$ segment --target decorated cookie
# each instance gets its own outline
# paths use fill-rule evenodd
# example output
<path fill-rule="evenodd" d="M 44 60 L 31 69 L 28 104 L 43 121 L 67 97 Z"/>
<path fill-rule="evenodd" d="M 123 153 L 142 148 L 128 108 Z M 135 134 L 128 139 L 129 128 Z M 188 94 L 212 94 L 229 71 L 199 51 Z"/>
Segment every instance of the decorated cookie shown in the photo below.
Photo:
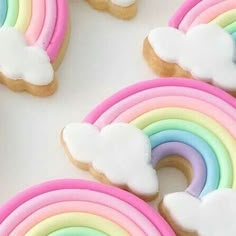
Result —
<path fill-rule="evenodd" d="M 0 236 L 17 236 L 21 235 L 30 236 L 48 235 L 53 236 L 58 236 L 73 235 L 80 236 L 84 235 L 103 236 L 111 235 L 116 236 L 129 236 L 133 235 L 142 236 L 176 236 L 170 227 L 160 215 L 151 207 L 141 200 L 125 191 L 113 187 L 91 182 L 79 180 L 58 180 L 35 186 L 19 194 L 1 207 L 0 208 Z"/>
<path fill-rule="evenodd" d="M 236 10 L 236 4 L 235 0 L 185 0 L 183 4 L 177 10 L 174 15 L 169 22 L 169 26 L 179 29 L 182 31 L 187 32 L 191 28 L 200 24 L 215 23 L 225 29 L 228 33 L 232 34 L 233 37 L 236 41 L 236 16 L 235 18 Z"/>
<path fill-rule="evenodd" d="M 156 28 L 150 32 L 144 43 L 144 48 L 143 50 L 144 56 L 151 68 L 158 74 L 162 76 L 182 76 L 208 82 L 225 90 L 235 95 L 236 87 L 236 66 L 235 61 L 236 45 L 232 37 L 220 27 L 214 24 L 207 24 L 203 25 L 200 25 L 190 29 L 186 34 L 177 29 L 169 27 Z"/>
<path fill-rule="evenodd" d="M 236 209 L 235 201 L 236 203 L 236 191 L 231 189 L 221 189 L 215 191 L 200 199 L 195 197 L 188 193 L 184 192 L 180 192 L 167 195 L 162 202 L 160 206 L 161 212 L 165 217 L 171 223 L 175 229 L 178 235 L 203 236 L 207 236 L 211 235 L 218 236 L 226 235 L 228 236 L 232 236 L 236 235 L 236 227 L 235 223 Z"/>
<path fill-rule="evenodd" d="M 63 57 L 67 45 L 69 34 L 68 5 L 67 0 L 0 0 L 0 7 L 0 81 L 11 89 L 17 91 L 21 91 L 25 90 L 33 95 L 44 96 L 50 95 L 55 91 L 57 84 L 55 73 Z"/>
<path fill-rule="evenodd" d="M 75 123 L 67 125 L 62 132 L 62 142 L 71 161 L 78 167 L 89 171 L 99 180 L 127 189 L 148 201 L 158 194 L 158 185 L 156 169 L 166 166 L 173 166 L 183 171 L 189 181 L 189 185 L 185 192 L 197 197 L 201 197 L 219 188 L 236 188 L 236 180 L 234 176 L 236 169 L 236 160 L 234 156 L 236 152 L 236 100 L 225 92 L 204 82 L 177 78 L 167 78 L 140 82 L 123 89 L 101 103 L 86 116 L 82 123 Z"/>
<path fill-rule="evenodd" d="M 137 9 L 137 5 L 136 0 L 87 0 L 91 6 L 92 6 L 96 9 L 101 10 L 105 10 L 109 12 L 113 15 L 119 18 L 124 19 L 128 19 L 132 18 L 136 15 Z"/>

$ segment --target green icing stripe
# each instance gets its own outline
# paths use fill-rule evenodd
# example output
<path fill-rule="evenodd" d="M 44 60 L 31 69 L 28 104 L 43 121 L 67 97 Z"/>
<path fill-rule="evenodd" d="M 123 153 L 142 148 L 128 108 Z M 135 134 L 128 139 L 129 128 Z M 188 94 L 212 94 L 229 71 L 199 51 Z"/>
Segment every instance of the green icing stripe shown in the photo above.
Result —
<path fill-rule="evenodd" d="M 232 34 L 236 32 L 236 21 L 231 24 L 225 27 L 225 30 Z"/>
<path fill-rule="evenodd" d="M 106 234 L 101 232 L 90 228 L 80 227 L 70 227 L 72 228 L 67 228 L 56 231 L 48 235 L 51 236 L 109 236 Z"/>
<path fill-rule="evenodd" d="M 8 13 L 4 24 L 5 26 L 9 26 L 14 27 L 16 23 L 18 17 L 19 9 L 19 0 L 8 0 Z"/>
<path fill-rule="evenodd" d="M 215 18 L 212 22 L 213 23 L 215 23 L 219 25 L 224 28 L 225 27 L 231 24 L 236 21 L 236 9 L 235 9 L 228 11 Z"/>
<path fill-rule="evenodd" d="M 95 229 L 99 231 L 103 232 L 109 235 L 116 236 L 130 236 L 128 232 L 120 226 L 113 222 L 100 216 L 94 215 L 87 213 L 65 213 L 48 218 L 36 225 L 28 231 L 25 235 L 26 236 L 46 236 L 58 230 L 63 229 L 69 227 L 85 227 Z"/>

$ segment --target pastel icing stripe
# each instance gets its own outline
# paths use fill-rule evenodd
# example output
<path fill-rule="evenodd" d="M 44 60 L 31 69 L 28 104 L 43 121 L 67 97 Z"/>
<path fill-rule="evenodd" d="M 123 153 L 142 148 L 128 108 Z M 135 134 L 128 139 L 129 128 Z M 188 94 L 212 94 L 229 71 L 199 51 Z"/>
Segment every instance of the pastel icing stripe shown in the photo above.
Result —
<path fill-rule="evenodd" d="M 124 236 L 132 235 L 175 236 L 174 232 L 158 213 L 143 201 L 127 192 L 113 187 L 87 181 L 77 180 L 57 180 L 35 186 L 24 191 L 0 207 L 0 233 L 2 236 L 13 235 L 24 235 L 28 236 L 45 235 L 57 236 L 64 235 L 96 235 L 100 236 L 111 235 Z"/>
<path fill-rule="evenodd" d="M 42 1 L 34 0 L 32 2 L 32 12 L 33 12 L 30 24 L 25 34 L 29 44 L 35 44 L 40 35 L 41 32 L 44 25 L 45 18 L 46 14 L 46 0 L 40 0 Z"/>
<path fill-rule="evenodd" d="M 13 27 L 20 31 L 24 33 L 27 41 L 31 45 L 35 45 L 39 46 L 45 50 L 50 58 L 51 62 L 55 61 L 58 55 L 68 32 L 69 22 L 69 13 L 68 4 L 67 0 L 39 0 L 0 0 L 0 26 L 8 26 Z"/>
<path fill-rule="evenodd" d="M 8 7 L 7 14 L 4 24 L 5 26 L 9 26 L 14 27 L 16 23 L 18 17 L 19 11 L 19 0 L 7 0 L 8 2 Z"/>
<path fill-rule="evenodd" d="M 197 25 L 202 24 L 213 23 L 217 24 L 223 28 L 232 35 L 236 32 L 235 22 L 236 24 L 235 10 L 236 12 L 236 2 L 233 0 L 201 0 L 203 1 L 195 0 L 186 0 L 179 8 L 170 20 L 169 22 L 169 26 L 179 29 L 186 32 L 191 28 Z"/>
<path fill-rule="evenodd" d="M 4 23 L 6 18 L 8 6 L 7 4 L 7 0 L 0 0 L 1 11 L 0 12 L 0 25 L 1 27 Z"/>
<path fill-rule="evenodd" d="M 111 124 L 127 123 L 135 126 L 142 131 L 149 138 L 152 149 L 152 155 L 151 160 L 154 168 L 162 159 L 166 157 L 165 153 L 174 154 L 179 154 L 192 165 L 193 175 L 192 180 L 186 191 L 197 197 L 201 197 L 219 188 L 236 188 L 236 161 L 235 157 L 236 147 L 236 114 L 235 110 L 236 106 L 236 100 L 232 97 L 220 89 L 200 81 L 177 78 L 168 78 L 141 82 L 130 86 L 120 91 L 104 101 L 91 111 L 82 122 L 91 124 L 97 127 L 101 130 L 105 127 Z"/>

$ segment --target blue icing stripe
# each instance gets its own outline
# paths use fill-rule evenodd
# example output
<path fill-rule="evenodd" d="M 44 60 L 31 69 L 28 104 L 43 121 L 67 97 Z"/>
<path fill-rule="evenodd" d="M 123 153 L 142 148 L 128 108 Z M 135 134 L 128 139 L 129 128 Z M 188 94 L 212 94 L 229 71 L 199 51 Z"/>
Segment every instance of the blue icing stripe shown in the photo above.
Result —
<path fill-rule="evenodd" d="M 173 142 L 178 142 L 183 143 L 190 146 L 199 152 L 204 159 L 206 163 L 207 169 L 207 176 L 206 183 L 203 190 L 202 191 L 200 196 L 202 197 L 208 193 L 213 191 L 218 188 L 220 176 L 220 169 L 219 165 L 218 160 L 214 152 L 207 142 L 198 136 L 189 132 L 185 131 L 177 130 L 166 130 L 168 131 L 163 131 L 158 133 L 151 136 L 150 135 L 150 140 L 152 147 L 153 148 L 154 148 L 164 143 Z"/>
<path fill-rule="evenodd" d="M 0 25 L 1 27 L 4 23 L 7 15 L 8 8 L 8 4 L 7 0 L 0 0 Z"/>
<path fill-rule="evenodd" d="M 236 43 L 236 33 L 235 31 L 232 35 L 232 36 Z"/>

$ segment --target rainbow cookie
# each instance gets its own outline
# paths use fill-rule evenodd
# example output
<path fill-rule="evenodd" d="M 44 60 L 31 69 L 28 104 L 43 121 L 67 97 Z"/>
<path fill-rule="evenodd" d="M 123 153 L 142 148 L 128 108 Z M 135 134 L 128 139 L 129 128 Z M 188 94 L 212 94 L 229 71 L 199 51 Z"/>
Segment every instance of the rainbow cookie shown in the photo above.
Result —
<path fill-rule="evenodd" d="M 201 197 L 217 189 L 226 188 L 236 188 L 236 161 L 235 157 L 236 149 L 236 100 L 222 90 L 200 81 L 175 78 L 167 78 L 141 82 L 120 91 L 104 101 L 89 113 L 81 123 L 67 124 L 62 133 L 63 144 L 72 162 L 80 168 L 88 170 L 98 179 L 129 190 L 145 199 L 153 199 L 158 191 L 157 177 L 153 171 L 164 166 L 172 166 L 181 169 L 189 180 L 189 185 L 185 192 L 197 197 Z M 148 148 L 147 138 L 151 146 Z M 169 157 L 176 154 L 178 157 Z"/>
<path fill-rule="evenodd" d="M 169 26 L 179 29 L 182 31 L 187 32 L 191 28 L 195 26 L 200 24 L 215 23 L 225 29 L 228 33 L 232 34 L 233 37 L 236 41 L 236 2 L 233 0 L 185 0 L 184 2 L 175 13 L 169 22 Z"/>
<path fill-rule="evenodd" d="M 165 77 L 176 76 L 196 79 L 205 81 L 221 88 L 234 95 L 236 95 L 236 66 L 235 61 L 236 45 L 232 37 L 220 27 L 214 24 L 204 24 L 192 28 L 185 33 L 177 29 L 169 27 L 162 27 L 152 30 L 144 42 L 143 53 L 146 60 L 150 67 L 159 75 Z"/>
<path fill-rule="evenodd" d="M 160 211 L 165 217 L 172 225 L 176 231 L 177 235 L 190 236 L 209 236 L 207 235 L 221 236 L 223 235 L 232 236 L 236 235 L 236 230 L 235 219 L 236 209 L 235 205 L 236 199 L 236 191 L 231 189 L 220 189 L 222 190 L 217 190 L 200 199 L 192 196 L 191 194 L 184 192 L 179 192 L 167 195 L 162 202 L 160 206 Z"/>
<path fill-rule="evenodd" d="M 63 57 L 68 42 L 69 32 L 68 5 L 67 0 L 0 0 L 0 64 L 1 71 L 0 76 L 0 81 L 11 89 L 17 91 L 21 91 L 25 90 L 33 95 L 44 96 L 50 95 L 56 90 L 57 84 L 55 76 L 55 71 L 58 67 Z"/>
<path fill-rule="evenodd" d="M 176 236 L 170 227 L 160 215 L 143 201 L 125 191 L 120 190 L 116 188 L 100 184 L 81 180 L 57 180 L 33 187 L 21 193 L 9 201 L 0 208 L 0 236 L 17 236 L 21 235 L 30 236 L 46 235 L 55 236 L 74 235 L 78 236 L 83 235 L 104 236 L 108 235 L 119 236 L 129 236 L 133 235 L 142 236 L 163 236 Z"/>
<path fill-rule="evenodd" d="M 137 11 L 137 5 L 136 0 L 87 0 L 89 4 L 93 7 L 98 10 L 104 10 L 109 12 L 113 15 L 119 18 L 124 19 L 128 19 L 132 18 L 136 15 Z"/>

